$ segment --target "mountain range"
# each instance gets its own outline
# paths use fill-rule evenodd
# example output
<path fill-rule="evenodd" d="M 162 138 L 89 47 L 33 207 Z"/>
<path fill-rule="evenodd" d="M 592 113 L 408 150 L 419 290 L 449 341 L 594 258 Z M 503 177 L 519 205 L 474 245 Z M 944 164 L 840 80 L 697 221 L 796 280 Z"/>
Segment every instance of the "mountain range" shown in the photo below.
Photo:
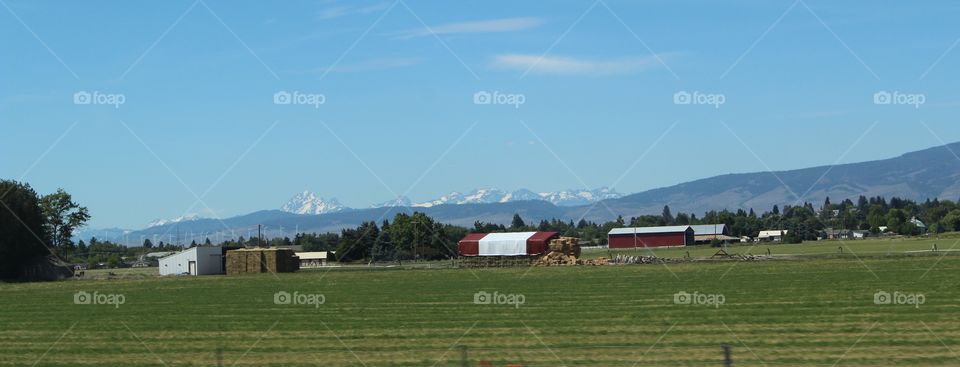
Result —
<path fill-rule="evenodd" d="M 404 207 L 427 208 L 442 205 L 459 205 L 501 203 L 524 201 L 546 201 L 561 207 L 566 207 L 591 204 L 597 201 L 622 197 L 622 195 L 611 189 L 605 187 L 592 190 L 569 190 L 557 192 L 546 192 L 538 193 L 525 189 L 506 191 L 494 188 L 477 189 L 465 194 L 458 192 L 453 192 L 436 199 L 418 203 L 413 203 L 409 198 L 403 197 L 372 205 L 370 208 Z M 325 199 L 309 191 L 304 191 L 291 198 L 280 210 L 296 214 L 311 214 L 316 215 L 336 213 L 354 209 L 344 206 L 335 198 Z"/>
<path fill-rule="evenodd" d="M 607 221 L 620 215 L 627 217 L 648 214 L 659 214 L 665 204 L 674 212 L 701 213 L 710 210 L 754 209 L 759 212 L 769 211 L 774 205 L 795 205 L 806 201 L 818 205 L 827 197 L 836 202 L 848 198 L 856 200 L 859 195 L 891 197 L 919 200 L 938 198 L 956 200 L 960 197 L 960 157 L 960 143 L 953 143 L 882 160 L 772 172 L 739 173 L 716 176 L 624 196 L 607 189 L 546 194 L 522 190 L 509 192 L 493 189 L 474 190 L 468 194 L 452 193 L 428 202 L 411 204 L 408 199 L 402 198 L 365 209 L 346 209 L 334 199 L 324 200 L 309 192 L 299 194 L 281 210 L 267 210 L 225 219 L 197 219 L 159 225 L 127 234 L 129 239 L 174 233 L 174 227 L 180 233 L 231 233 L 243 236 L 255 231 L 257 224 L 265 225 L 268 235 L 292 235 L 293 230 L 317 232 L 332 231 L 355 226 L 364 221 L 389 219 L 399 212 L 421 211 L 442 222 L 471 227 L 475 221 L 508 223 L 515 212 L 529 222 L 547 219 Z"/>

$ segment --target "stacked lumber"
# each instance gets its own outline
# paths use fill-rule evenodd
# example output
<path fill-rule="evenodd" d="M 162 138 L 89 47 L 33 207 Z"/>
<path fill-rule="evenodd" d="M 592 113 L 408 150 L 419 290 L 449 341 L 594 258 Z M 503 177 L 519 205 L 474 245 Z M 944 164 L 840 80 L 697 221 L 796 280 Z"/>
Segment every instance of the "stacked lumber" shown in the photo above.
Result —
<path fill-rule="evenodd" d="M 571 237 L 561 237 L 551 240 L 547 247 L 548 252 L 534 262 L 534 266 L 553 266 L 576 265 L 579 263 L 579 258 L 581 254 L 581 249 L 579 245 L 579 239 Z"/>

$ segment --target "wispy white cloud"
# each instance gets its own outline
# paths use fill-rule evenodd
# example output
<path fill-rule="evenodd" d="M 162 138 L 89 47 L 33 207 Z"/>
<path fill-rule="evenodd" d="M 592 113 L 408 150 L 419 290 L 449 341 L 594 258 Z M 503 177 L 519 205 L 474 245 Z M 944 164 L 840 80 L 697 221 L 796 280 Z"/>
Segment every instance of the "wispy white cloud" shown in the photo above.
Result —
<path fill-rule="evenodd" d="M 559 56 L 544 56 L 529 54 L 504 54 L 495 56 L 491 64 L 492 68 L 507 70 L 515 70 L 537 74 L 588 75 L 604 75 L 627 74 L 645 71 L 663 66 L 662 60 L 672 58 L 673 54 L 663 53 L 663 54 L 633 57 L 626 57 L 611 59 L 594 59 Z"/>
<path fill-rule="evenodd" d="M 346 5 L 331 7 L 323 10 L 318 15 L 320 19 L 325 20 L 337 18 L 350 15 L 360 15 L 372 13 L 384 10 L 390 7 L 391 2 L 384 2 L 368 5 L 359 6 L 353 5 Z"/>
<path fill-rule="evenodd" d="M 494 33 L 520 31 L 537 27 L 544 23 L 543 19 L 536 17 L 517 17 L 513 18 L 505 18 L 488 20 L 459 22 L 441 24 L 433 26 L 409 29 L 396 32 L 392 34 L 398 38 L 408 39 L 411 38 L 429 36 L 435 34 L 439 35 L 460 34 Z"/>
<path fill-rule="evenodd" d="M 354 63 L 342 63 L 337 65 L 317 67 L 312 69 L 288 71 L 293 74 L 316 74 L 339 73 L 353 73 L 373 71 L 395 69 L 414 66 L 421 64 L 425 59 L 414 57 L 394 57 L 392 58 L 380 58 L 361 61 Z"/>
<path fill-rule="evenodd" d="M 317 70 L 319 72 L 347 73 L 394 69 L 408 67 L 418 65 L 424 60 L 420 58 L 405 57 L 403 58 L 384 58 L 368 60 L 351 64 L 342 64 L 330 67 L 324 67 Z"/>

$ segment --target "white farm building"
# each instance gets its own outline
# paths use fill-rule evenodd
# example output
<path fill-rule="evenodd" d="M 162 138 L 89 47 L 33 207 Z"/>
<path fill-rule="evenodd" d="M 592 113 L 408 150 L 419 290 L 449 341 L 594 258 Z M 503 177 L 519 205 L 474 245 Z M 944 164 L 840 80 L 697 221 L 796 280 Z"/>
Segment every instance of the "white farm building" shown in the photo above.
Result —
<path fill-rule="evenodd" d="M 161 258 L 159 261 L 160 276 L 175 275 L 215 275 L 224 273 L 223 264 L 224 260 L 222 247 L 199 246 L 185 250 L 181 252 Z"/>

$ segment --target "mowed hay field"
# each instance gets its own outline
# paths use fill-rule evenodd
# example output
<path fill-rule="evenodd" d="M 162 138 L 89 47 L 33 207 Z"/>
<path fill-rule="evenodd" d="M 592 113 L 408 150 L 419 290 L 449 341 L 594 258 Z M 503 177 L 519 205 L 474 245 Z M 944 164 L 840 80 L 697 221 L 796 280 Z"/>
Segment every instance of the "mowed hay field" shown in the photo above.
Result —
<path fill-rule="evenodd" d="M 659 265 L 550 268 L 342 271 L 232 277 L 223 276 L 66 281 L 56 283 L 0 284 L 0 365 L 7 366 L 460 366 L 459 344 L 468 346 L 469 365 L 477 366 L 482 359 L 500 367 L 512 363 L 524 366 L 691 366 L 722 365 L 721 343 L 732 344 L 735 366 L 832 366 L 925 365 L 956 366 L 960 360 L 960 256 L 927 255 L 746 262 L 708 262 Z M 924 305 L 875 305 L 874 294 L 881 291 L 924 294 Z M 276 305 L 273 298 L 278 291 L 325 295 L 324 305 Z M 75 305 L 74 294 L 79 291 L 124 295 L 124 305 Z M 477 291 L 524 295 L 522 306 L 473 304 Z M 722 294 L 726 302 L 719 306 L 674 304 L 674 293 Z"/>

